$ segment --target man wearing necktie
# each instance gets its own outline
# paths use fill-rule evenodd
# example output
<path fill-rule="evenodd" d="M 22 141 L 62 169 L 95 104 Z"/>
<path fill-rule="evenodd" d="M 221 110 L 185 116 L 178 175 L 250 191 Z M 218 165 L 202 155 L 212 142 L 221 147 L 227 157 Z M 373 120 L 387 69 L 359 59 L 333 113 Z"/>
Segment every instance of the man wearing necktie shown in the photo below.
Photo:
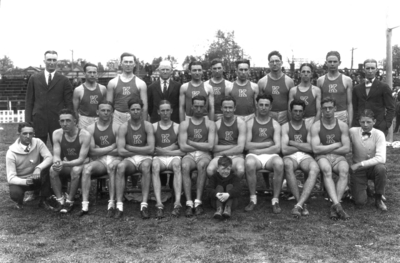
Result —
<path fill-rule="evenodd" d="M 40 139 L 46 144 L 47 141 L 48 136 L 52 145 L 52 134 L 54 130 L 60 128 L 58 114 L 61 109 L 66 108 L 72 109 L 72 86 L 68 78 L 56 72 L 58 55 L 56 51 L 46 51 L 44 55 L 45 70 L 34 75 L 29 79 L 26 96 L 25 107 L 25 122 L 32 122 L 35 130 L 35 136 Z"/>
<path fill-rule="evenodd" d="M 374 128 L 381 130 L 386 136 L 388 131 L 388 130 L 392 124 L 395 112 L 395 103 L 391 89 L 387 84 L 380 81 L 376 78 L 377 66 L 377 61 L 374 59 L 368 59 L 364 61 L 364 66 L 366 78 L 365 83 L 358 84 L 354 87 L 352 96 L 353 104 L 354 119 L 353 126 L 360 126 L 359 122 L 360 120 L 360 113 L 367 109 L 369 109 L 375 113 L 375 120 Z"/>
<path fill-rule="evenodd" d="M 366 109 L 359 114 L 359 123 L 361 127 L 354 127 L 349 130 L 352 145 L 353 159 L 353 163 L 351 166 L 351 188 L 353 197 L 355 204 L 361 206 L 367 204 L 367 196 L 368 180 L 374 181 L 375 187 L 375 204 L 378 209 L 382 211 L 387 211 L 387 207 L 382 200 L 382 195 L 384 195 L 387 180 L 385 163 L 386 161 L 386 141 L 385 136 L 382 131 L 373 128 L 376 122 L 374 113 L 370 109 Z"/>
<path fill-rule="evenodd" d="M 160 75 L 160 79 L 154 82 L 149 86 L 147 90 L 148 94 L 148 112 L 150 116 L 150 122 L 155 123 L 161 120 L 159 115 L 157 111 L 162 100 L 168 100 L 171 104 L 172 113 L 171 116 L 171 120 L 176 123 L 179 123 L 179 97 L 180 83 L 179 83 L 171 79 L 172 71 L 171 61 L 162 61 L 159 66 L 158 70 Z"/>

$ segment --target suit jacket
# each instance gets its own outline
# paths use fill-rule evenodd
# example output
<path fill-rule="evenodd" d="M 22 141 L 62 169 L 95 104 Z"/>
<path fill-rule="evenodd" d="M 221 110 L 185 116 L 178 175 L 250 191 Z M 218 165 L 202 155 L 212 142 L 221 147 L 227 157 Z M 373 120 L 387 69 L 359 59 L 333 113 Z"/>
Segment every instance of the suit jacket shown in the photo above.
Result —
<path fill-rule="evenodd" d="M 33 121 L 36 137 L 44 137 L 49 133 L 51 134 L 56 129 L 60 128 L 58 114 L 61 109 L 66 108 L 73 109 L 72 100 L 72 86 L 68 78 L 56 72 L 49 86 L 47 85 L 44 72 L 45 71 L 34 74 L 29 80 L 27 88 L 25 108 L 25 122 Z"/>
<path fill-rule="evenodd" d="M 148 87 L 148 112 L 150 116 L 150 123 L 154 123 L 160 120 L 160 117 L 157 112 L 161 100 L 168 100 L 171 104 L 173 112 L 172 111 L 171 119 L 173 122 L 180 123 L 179 118 L 179 93 L 181 84 L 175 81 L 171 77 L 167 91 L 164 95 L 162 92 L 161 85 L 161 79 L 154 82 Z"/>
<path fill-rule="evenodd" d="M 352 99 L 354 116 L 353 121 L 353 126 L 359 126 L 359 116 L 362 111 L 366 109 L 369 109 L 373 111 L 375 115 L 376 121 L 374 128 L 378 129 L 382 131 L 386 134 L 388 129 L 391 125 L 395 114 L 395 102 L 392 96 L 392 92 L 390 88 L 387 84 L 375 79 L 367 96 L 366 91 L 365 83 L 358 84 L 353 88 L 353 92 Z"/>

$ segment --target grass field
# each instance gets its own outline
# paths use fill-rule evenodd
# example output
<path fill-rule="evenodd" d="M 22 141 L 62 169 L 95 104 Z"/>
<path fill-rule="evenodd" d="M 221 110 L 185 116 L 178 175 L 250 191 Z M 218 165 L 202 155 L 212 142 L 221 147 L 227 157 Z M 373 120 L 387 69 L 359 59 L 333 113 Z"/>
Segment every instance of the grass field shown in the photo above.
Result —
<path fill-rule="evenodd" d="M 144 221 L 139 216 L 139 204 L 129 203 L 124 205 L 125 217 L 121 221 L 105 218 L 107 198 L 100 199 L 94 206 L 91 202 L 91 215 L 79 219 L 74 215 L 81 207 L 77 207 L 70 215 L 62 215 L 37 208 L 37 200 L 27 205 L 23 211 L 15 210 L 10 199 L 6 179 L 4 158 L 8 145 L 0 144 L 0 242 L 0 262 L 400 262 L 400 209 L 398 200 L 400 200 L 400 181 L 399 177 L 400 165 L 400 149 L 388 148 L 387 160 L 388 176 L 387 199 L 388 213 L 383 213 L 376 211 L 372 198 L 364 209 L 356 209 L 351 202 L 344 202 L 343 206 L 352 218 L 348 221 L 331 221 L 328 217 L 330 204 L 320 196 L 309 201 L 310 216 L 299 220 L 291 218 L 290 213 L 295 201 L 281 201 L 282 213 L 278 215 L 273 215 L 270 203 L 271 197 L 260 196 L 256 210 L 251 213 L 246 213 L 242 211 L 248 200 L 248 196 L 244 195 L 238 209 L 233 212 L 233 219 L 226 221 L 215 221 L 212 217 L 214 210 L 209 206 L 205 206 L 206 214 L 196 218 L 188 219 L 182 216 L 178 220 L 169 216 L 162 220 L 156 220 L 154 203 L 150 203 L 152 219 Z M 172 205 L 170 201 L 166 207 L 166 212 L 171 211 Z M 398 134 L 394 140 L 400 140 Z"/>

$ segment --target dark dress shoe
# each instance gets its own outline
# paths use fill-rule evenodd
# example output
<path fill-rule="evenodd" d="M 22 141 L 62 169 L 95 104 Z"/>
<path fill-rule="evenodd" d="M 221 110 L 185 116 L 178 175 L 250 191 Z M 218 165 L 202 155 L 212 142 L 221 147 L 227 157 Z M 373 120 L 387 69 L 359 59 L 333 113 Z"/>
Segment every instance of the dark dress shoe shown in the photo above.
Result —
<path fill-rule="evenodd" d="M 156 217 L 159 219 L 165 218 L 164 217 L 164 213 L 163 208 L 158 208 L 156 213 Z"/>
<path fill-rule="evenodd" d="M 111 208 L 107 210 L 107 214 L 106 217 L 108 218 L 112 218 L 114 216 L 115 212 L 115 208 L 111 207 Z"/>
<path fill-rule="evenodd" d="M 143 207 L 141 211 L 140 212 L 142 219 L 149 219 L 150 217 L 148 209 L 148 207 Z"/>
<path fill-rule="evenodd" d="M 383 212 L 386 212 L 387 211 L 387 207 L 382 200 L 376 200 L 375 203 L 376 208 Z"/>
<path fill-rule="evenodd" d="M 350 217 L 343 209 L 340 203 L 339 203 L 335 205 L 334 204 L 337 213 L 339 217 L 343 220 L 349 220 L 350 218 Z"/>
<path fill-rule="evenodd" d="M 204 210 L 202 205 L 197 205 L 199 206 L 195 207 L 195 215 L 198 216 L 204 214 Z"/>
<path fill-rule="evenodd" d="M 244 210 L 247 212 L 253 211 L 255 206 L 255 203 L 253 201 L 249 201 L 251 202 L 246 206 Z"/>
<path fill-rule="evenodd" d="M 181 212 L 181 207 L 182 206 L 178 205 L 177 206 L 176 205 L 171 213 L 172 216 L 175 217 L 179 217 Z"/>
<path fill-rule="evenodd" d="M 78 212 L 77 215 L 79 217 L 81 217 L 85 215 L 88 215 L 89 212 L 84 210 L 82 210 Z"/>
<path fill-rule="evenodd" d="M 40 208 L 44 208 L 46 210 L 52 210 L 50 206 L 46 200 L 45 199 L 41 199 L 39 202 L 38 207 Z"/>
<path fill-rule="evenodd" d="M 118 209 L 115 209 L 114 219 L 119 219 L 123 217 L 123 211 L 121 211 L 117 208 Z"/>
<path fill-rule="evenodd" d="M 227 205 L 225 205 L 225 208 L 223 213 L 223 217 L 227 219 L 231 217 L 231 206 Z"/>
<path fill-rule="evenodd" d="M 217 207 L 217 210 L 214 214 L 213 218 L 215 219 L 219 219 L 219 220 L 223 218 L 223 211 L 222 206 L 218 206 L 220 207 Z"/>
<path fill-rule="evenodd" d="M 186 206 L 185 215 L 187 217 L 192 217 L 193 215 L 193 208 L 190 206 Z"/>

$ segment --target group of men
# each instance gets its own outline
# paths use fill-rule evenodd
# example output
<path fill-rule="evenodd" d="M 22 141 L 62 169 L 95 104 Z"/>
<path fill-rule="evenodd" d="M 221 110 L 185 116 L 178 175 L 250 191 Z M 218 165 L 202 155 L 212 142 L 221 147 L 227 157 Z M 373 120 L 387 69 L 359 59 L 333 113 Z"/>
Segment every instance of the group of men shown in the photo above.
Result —
<path fill-rule="evenodd" d="M 364 205 L 367 201 L 368 180 L 375 180 L 375 204 L 382 212 L 387 210 L 382 198 L 386 182 L 386 150 L 385 135 L 394 117 L 394 103 L 389 86 L 375 79 L 377 61 L 369 59 L 364 62 L 367 82 L 353 88 L 351 80 L 339 72 L 340 54 L 335 51 L 327 52 L 326 61 L 329 72 L 317 80 L 317 87 L 311 84 L 313 66 L 307 63 L 300 66 L 301 82 L 296 88 L 292 79 L 282 72 L 282 55 L 275 50 L 268 55 L 271 72 L 256 84 L 249 80 L 250 64 L 248 60 L 236 61 L 238 79 L 232 83 L 223 78 L 223 62 L 217 59 L 211 62 L 212 79 L 204 83 L 201 79 L 203 69 L 200 62 L 190 62 L 188 69 L 192 79 L 181 86 L 171 79 L 172 69 L 170 62 L 162 61 L 159 67 L 160 80 L 148 86 L 134 74 L 135 60 L 134 54 L 124 53 L 120 57 L 122 73 L 110 81 L 106 87 L 97 83 L 97 66 L 89 63 L 84 68 L 87 81 L 73 91 L 67 78 L 56 72 L 57 55 L 56 51 L 46 51 L 45 57 L 46 70 L 31 77 L 28 84 L 25 122 L 19 126 L 20 136 L 7 153 L 7 172 L 11 198 L 22 208 L 23 192 L 39 187 L 42 191 L 40 205 L 64 213 L 70 212 L 74 205 L 74 196 L 81 182 L 82 206 L 79 216 L 88 215 L 90 180 L 109 174 L 109 199 L 107 217 L 121 218 L 123 214 L 123 202 L 126 176 L 140 171 L 143 197 L 140 207 L 141 218 L 149 218 L 148 198 L 152 181 L 156 198 L 157 218 L 164 217 L 164 207 L 161 201 L 160 171 L 173 170 L 174 205 L 172 215 L 181 215 L 181 193 L 183 188 L 186 199 L 185 215 L 189 217 L 204 214 L 202 200 L 206 179 L 215 177 L 230 165 L 236 178 L 246 178 L 251 198 L 244 211 L 252 211 L 257 204 L 257 170 L 273 171 L 273 190 L 272 207 L 273 213 L 280 213 L 279 198 L 284 178 L 297 201 L 291 215 L 298 217 L 309 214 L 306 203 L 321 171 L 327 192 L 332 202 L 330 218 L 350 219 L 340 204 L 351 172 L 350 186 L 356 204 Z M 229 201 L 233 192 L 217 185 L 218 192 L 212 191 L 218 201 L 226 203 L 223 217 L 230 217 Z M 300 196 L 295 173 L 299 169 L 307 176 Z M 62 187 L 69 178 L 71 182 L 68 195 L 62 194 Z M 52 157 L 45 144 L 49 135 L 53 150 Z M 345 156 L 352 149 L 353 163 L 350 167 Z M 196 180 L 196 197 L 192 198 L 192 180 Z M 48 200 L 50 184 L 55 197 Z M 335 184 L 334 172 L 339 177 Z M 223 214 L 217 211 L 218 218 Z"/>

